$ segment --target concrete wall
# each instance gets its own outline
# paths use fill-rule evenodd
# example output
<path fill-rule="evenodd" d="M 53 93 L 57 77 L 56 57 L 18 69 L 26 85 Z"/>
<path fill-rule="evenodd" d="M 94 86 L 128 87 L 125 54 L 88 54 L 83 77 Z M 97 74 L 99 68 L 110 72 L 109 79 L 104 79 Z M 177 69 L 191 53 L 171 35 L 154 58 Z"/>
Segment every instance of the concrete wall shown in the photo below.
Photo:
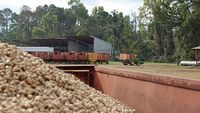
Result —
<path fill-rule="evenodd" d="M 111 69 L 103 67 L 99 67 L 95 67 L 95 71 L 93 83 L 93 87 L 114 98 L 119 100 L 128 105 L 134 108 L 141 113 L 200 113 L 200 81 L 177 78 L 172 77 L 146 74 L 119 70 Z"/>
<path fill-rule="evenodd" d="M 101 53 L 107 53 L 111 54 L 112 48 L 112 44 L 104 41 L 100 39 L 93 37 L 94 39 L 94 52 Z"/>

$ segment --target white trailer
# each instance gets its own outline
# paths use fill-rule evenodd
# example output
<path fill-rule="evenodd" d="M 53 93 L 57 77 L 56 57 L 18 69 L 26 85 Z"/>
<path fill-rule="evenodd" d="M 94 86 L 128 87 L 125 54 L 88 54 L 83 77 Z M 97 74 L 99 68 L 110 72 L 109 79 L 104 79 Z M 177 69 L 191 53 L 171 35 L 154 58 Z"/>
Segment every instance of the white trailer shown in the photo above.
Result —
<path fill-rule="evenodd" d="M 23 51 L 30 52 L 54 52 L 54 48 L 52 47 L 16 47 L 19 49 Z"/>

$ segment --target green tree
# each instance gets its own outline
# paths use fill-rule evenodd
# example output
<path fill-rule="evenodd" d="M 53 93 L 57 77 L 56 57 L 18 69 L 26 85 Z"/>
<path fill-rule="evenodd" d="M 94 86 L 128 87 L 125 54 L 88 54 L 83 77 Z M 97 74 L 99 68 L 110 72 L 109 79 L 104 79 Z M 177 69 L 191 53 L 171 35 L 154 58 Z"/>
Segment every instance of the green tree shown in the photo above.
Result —
<path fill-rule="evenodd" d="M 6 8 L 2 10 L 0 10 L 0 16 L 1 14 L 0 19 L 1 17 L 0 22 L 2 27 L 5 27 L 5 30 L 8 31 L 10 22 L 11 22 L 12 13 L 11 9 L 7 8 Z"/>
<path fill-rule="evenodd" d="M 65 30 L 64 33 L 65 31 L 65 36 L 71 36 L 75 35 L 74 27 L 76 26 L 76 18 L 74 14 L 73 14 L 71 9 L 65 9 L 64 13 L 65 17 L 64 26 L 65 26 Z"/>
<path fill-rule="evenodd" d="M 8 38 L 7 34 L 8 36 L 9 33 L 9 28 L 10 30 L 9 25 L 10 27 L 11 23 L 13 12 L 10 10 L 12 9 L 6 8 L 2 10 L 0 10 L 0 24 L 2 35 L 4 38 Z"/>
<path fill-rule="evenodd" d="M 71 10 L 73 15 L 75 16 L 76 20 L 76 24 L 74 28 L 74 29 L 76 33 L 76 35 L 89 35 L 89 30 L 88 32 L 89 24 L 89 18 L 88 11 L 83 4 L 83 3 L 80 2 L 80 0 L 70 0 L 68 3 L 68 5 L 72 6 L 70 7 L 70 11 Z"/>
<path fill-rule="evenodd" d="M 112 30 L 111 19 L 111 15 L 107 12 L 106 12 L 102 6 L 98 6 L 100 7 L 95 7 L 92 12 L 92 14 L 89 19 L 90 19 L 89 22 L 89 32 L 90 34 L 100 38 L 104 40 L 108 40 L 107 36 L 108 37 L 110 37 L 111 33 L 112 35 L 112 31 L 111 28 Z M 112 40 L 109 41 L 112 42 Z"/>
<path fill-rule="evenodd" d="M 33 27 L 32 34 L 33 32 L 33 37 L 36 38 L 46 37 L 44 36 L 46 35 L 44 31 L 41 27 L 40 27 Z"/>
<path fill-rule="evenodd" d="M 36 26 L 39 26 L 42 20 L 42 16 L 45 14 L 46 14 L 48 7 L 49 6 L 45 5 L 43 6 L 39 6 L 35 8 L 37 9 L 33 12 L 34 18 L 34 20 L 36 24 Z"/>
<path fill-rule="evenodd" d="M 42 19 L 42 23 L 41 24 L 43 25 L 41 25 L 48 37 L 53 38 L 54 38 L 59 35 L 57 33 L 58 24 L 58 20 L 57 15 L 55 15 L 51 12 L 49 12 L 43 16 Z"/>
<path fill-rule="evenodd" d="M 33 26 L 32 24 L 33 20 L 33 14 L 30 7 L 26 5 L 24 5 L 23 7 L 22 5 L 21 11 L 19 15 L 19 23 L 17 24 L 21 24 L 20 27 L 21 25 L 22 35 L 25 39 L 29 39 L 32 38 L 32 31 L 31 33 Z"/>

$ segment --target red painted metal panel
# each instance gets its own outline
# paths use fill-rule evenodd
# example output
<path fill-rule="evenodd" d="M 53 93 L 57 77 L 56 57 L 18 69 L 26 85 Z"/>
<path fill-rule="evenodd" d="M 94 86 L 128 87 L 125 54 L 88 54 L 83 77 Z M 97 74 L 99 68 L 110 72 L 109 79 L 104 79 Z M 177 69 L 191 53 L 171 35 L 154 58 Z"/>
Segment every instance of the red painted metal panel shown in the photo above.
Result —
<path fill-rule="evenodd" d="M 38 57 L 38 53 L 36 52 L 27 52 L 30 54 L 36 57 Z"/>
<path fill-rule="evenodd" d="M 102 61 L 103 57 L 103 54 L 101 53 L 97 53 L 97 61 Z"/>
<path fill-rule="evenodd" d="M 65 53 L 64 58 L 66 61 L 77 61 L 78 60 L 77 55 L 77 53 L 75 52 L 65 52 L 64 55 Z"/>
<path fill-rule="evenodd" d="M 78 59 L 77 57 L 78 61 L 88 61 L 88 58 L 87 53 L 83 52 L 78 52 L 77 55 Z"/>
<path fill-rule="evenodd" d="M 137 57 L 137 55 L 135 54 L 128 54 L 130 59 L 133 59 Z"/>
<path fill-rule="evenodd" d="M 48 52 L 38 52 L 37 55 L 38 53 L 38 57 L 44 60 L 50 60 L 51 58 L 50 57 L 50 53 Z"/>
<path fill-rule="evenodd" d="M 64 53 L 62 52 L 52 52 L 54 53 L 50 53 L 51 60 L 56 61 L 60 61 L 64 60 Z"/>
<path fill-rule="evenodd" d="M 103 53 L 103 57 L 102 60 L 107 62 L 108 61 L 110 60 L 110 55 L 106 53 Z"/>
<path fill-rule="evenodd" d="M 119 100 L 128 105 L 134 108 L 141 113 L 199 113 L 200 109 L 199 104 L 200 106 L 200 81 L 196 80 L 183 79 L 166 76 L 153 75 L 133 72 L 113 69 L 100 67 L 95 67 L 95 73 L 93 83 L 93 87 L 114 98 Z"/>
<path fill-rule="evenodd" d="M 110 57 L 110 55 L 106 53 L 98 53 L 97 56 L 97 60 L 100 61 L 106 62 L 109 61 Z"/>

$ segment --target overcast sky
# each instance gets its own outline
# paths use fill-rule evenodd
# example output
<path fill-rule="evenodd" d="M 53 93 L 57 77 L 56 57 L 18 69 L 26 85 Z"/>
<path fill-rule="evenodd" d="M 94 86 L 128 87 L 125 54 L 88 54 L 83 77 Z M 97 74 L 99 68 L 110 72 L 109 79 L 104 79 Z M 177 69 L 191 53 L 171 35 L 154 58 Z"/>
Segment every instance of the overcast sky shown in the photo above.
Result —
<path fill-rule="evenodd" d="M 130 15 L 132 11 L 133 12 L 136 12 L 138 15 L 138 8 L 142 6 L 143 4 L 143 0 L 81 0 L 81 1 L 87 9 L 88 9 L 90 13 L 94 7 L 97 6 L 104 6 L 104 9 L 109 12 L 116 9 L 121 12 L 122 12 L 126 15 Z M 14 11 L 18 13 L 19 13 L 20 9 L 22 6 L 23 5 L 27 5 L 31 7 L 34 11 L 37 6 L 46 4 L 48 5 L 53 4 L 59 7 L 61 7 L 68 8 L 67 1 L 69 0 L 0 0 L 0 9 L 6 8 L 10 8 Z"/>

